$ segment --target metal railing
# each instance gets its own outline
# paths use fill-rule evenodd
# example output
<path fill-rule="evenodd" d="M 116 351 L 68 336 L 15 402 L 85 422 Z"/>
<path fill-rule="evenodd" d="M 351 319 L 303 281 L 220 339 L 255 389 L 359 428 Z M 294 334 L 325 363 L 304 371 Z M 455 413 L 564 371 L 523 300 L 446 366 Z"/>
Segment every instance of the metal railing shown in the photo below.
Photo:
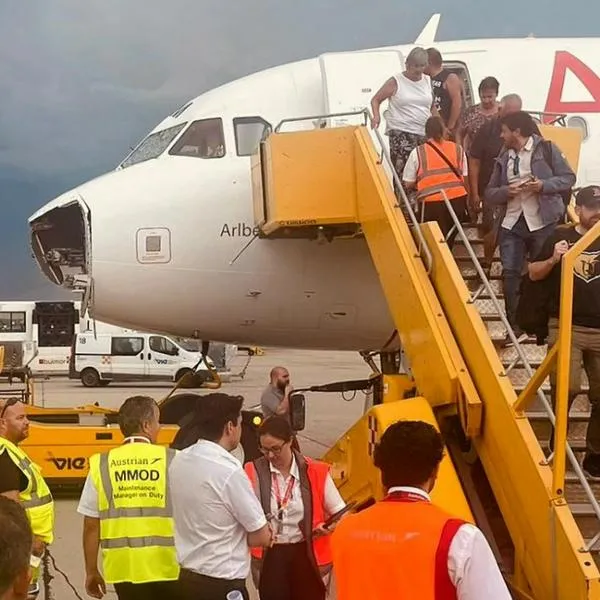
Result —
<path fill-rule="evenodd" d="M 370 112 L 366 109 L 363 110 L 346 112 L 315 115 L 300 117 L 294 117 L 282 119 L 274 128 L 274 133 L 280 133 L 281 128 L 284 124 L 318 120 L 319 121 L 326 119 L 349 116 L 362 116 L 364 120 L 363 125 L 367 125 L 370 121 Z"/>
<path fill-rule="evenodd" d="M 531 115 L 535 119 L 539 122 L 545 124 L 549 125 L 553 125 L 558 124 L 559 126 L 566 127 L 566 120 L 568 116 L 566 113 L 556 113 L 541 111 L 533 111 L 524 109 L 524 111 Z M 545 122 L 544 121 L 545 119 L 549 119 Z"/>
<path fill-rule="evenodd" d="M 568 442 L 569 387 L 571 362 L 573 296 L 574 278 L 574 264 L 577 259 L 600 235 L 600 223 L 598 223 L 579 240 L 562 256 L 558 338 L 526 388 L 521 392 L 514 409 L 521 412 L 527 406 L 535 392 L 544 394 L 538 389 L 556 364 L 556 395 L 554 411 L 551 410 L 550 420 L 554 428 L 554 450 L 548 460 L 553 462 L 552 492 L 557 497 L 562 497 L 564 488 L 567 457 L 579 478 L 597 517 L 600 521 L 600 506 Z M 600 539 L 600 530 L 583 548 L 589 552 Z"/>
<path fill-rule="evenodd" d="M 413 207 L 404 190 L 401 179 L 396 170 L 382 135 L 376 128 L 371 128 L 372 133 L 378 141 L 381 150 L 379 164 L 386 162 L 390 168 L 393 181 L 396 185 L 396 194 L 397 202 L 394 207 L 404 211 L 409 218 L 417 239 L 418 249 L 419 254 L 424 261 L 427 274 L 431 273 L 433 260 L 431 251 L 426 241 L 421 228 L 421 224 L 414 211 Z M 369 109 L 364 109 L 359 111 L 335 113 L 288 118 L 281 120 L 274 129 L 274 133 L 280 133 L 283 125 L 290 123 L 296 123 L 306 121 L 313 121 L 348 116 L 362 116 L 364 119 L 364 127 L 372 123 L 372 115 Z M 402 202 L 402 207 L 399 202 Z"/>
<path fill-rule="evenodd" d="M 568 403 L 568 392 L 570 365 L 573 271 L 574 260 L 600 235 L 600 222 L 563 257 L 563 267 L 561 285 L 560 337 L 557 344 L 535 372 L 514 332 L 468 237 L 453 207 L 444 190 L 433 190 L 432 193 L 441 191 L 445 203 L 454 223 L 453 228 L 461 239 L 482 283 L 478 291 L 471 295 L 470 302 L 474 303 L 485 289 L 517 353 L 517 358 L 504 371 L 506 375 L 514 368 L 521 363 L 529 377 L 529 382 L 512 407 L 516 415 L 524 410 L 535 393 L 538 397 L 555 431 L 555 448 L 557 460 L 552 461 L 552 455 L 548 456 L 547 463 L 552 463 L 553 478 L 552 491 L 555 498 L 564 498 L 565 464 L 568 459 L 591 505 L 596 516 L 600 522 L 600 505 L 567 439 Z M 557 391 L 556 414 L 544 392 L 540 387 L 553 366 L 554 359 L 560 351 L 561 361 L 558 365 L 557 376 Z M 600 532 L 580 550 L 589 552 L 600 538 Z M 565 302 L 563 294 L 568 294 L 569 300 Z"/>

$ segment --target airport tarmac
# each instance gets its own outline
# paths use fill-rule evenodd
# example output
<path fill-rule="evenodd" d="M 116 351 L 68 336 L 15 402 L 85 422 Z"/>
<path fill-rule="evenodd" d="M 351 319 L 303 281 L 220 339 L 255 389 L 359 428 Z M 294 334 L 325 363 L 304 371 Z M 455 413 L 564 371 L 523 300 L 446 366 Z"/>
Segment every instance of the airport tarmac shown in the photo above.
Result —
<path fill-rule="evenodd" d="M 263 356 L 253 356 L 243 379 L 235 378 L 223 385 L 223 392 L 242 394 L 245 398 L 245 407 L 252 407 L 259 404 L 261 392 L 268 382 L 269 371 L 273 366 L 280 365 L 289 368 L 292 384 L 296 389 L 330 382 L 368 377 L 370 370 L 357 353 L 289 350 L 267 348 Z M 307 394 L 307 415 L 306 428 L 299 436 L 303 452 L 309 456 L 318 457 L 362 414 L 364 395 L 358 392 L 354 398 L 345 399 L 339 394 L 313 394 Z M 75 406 L 97 402 L 101 405 L 117 408 L 128 396 L 141 393 L 151 395 L 158 400 L 166 395 L 171 387 L 167 384 L 112 384 L 107 387 L 91 389 L 85 388 L 77 381 L 63 378 L 36 381 L 35 394 L 36 403 L 47 406 Z M 84 589 L 84 571 L 81 544 L 82 517 L 76 512 L 77 496 L 56 498 L 56 538 L 51 550 L 59 568 L 63 570 L 82 598 L 87 598 Z M 51 587 L 53 600 L 68 600 L 76 597 L 66 584 L 61 575 L 53 572 Z M 240 372 L 247 358 L 240 354 L 231 365 L 232 372 Z M 112 599 L 117 597 L 111 589 L 104 598 Z M 252 600 L 257 598 L 255 592 L 251 591 Z"/>

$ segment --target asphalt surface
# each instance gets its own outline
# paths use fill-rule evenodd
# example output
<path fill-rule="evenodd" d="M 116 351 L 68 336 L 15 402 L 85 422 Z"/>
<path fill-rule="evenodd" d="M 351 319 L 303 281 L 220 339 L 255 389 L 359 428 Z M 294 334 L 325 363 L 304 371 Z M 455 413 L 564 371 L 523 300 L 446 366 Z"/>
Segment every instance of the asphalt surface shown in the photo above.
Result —
<path fill-rule="evenodd" d="M 265 355 L 253 357 L 242 380 L 236 376 L 222 386 L 223 392 L 240 394 L 245 397 L 245 406 L 249 408 L 258 405 L 262 390 L 268 383 L 269 370 L 274 366 L 281 365 L 289 369 L 292 383 L 295 389 L 329 382 L 367 377 L 370 371 L 358 354 L 343 352 L 325 352 L 271 349 L 266 349 Z M 303 452 L 309 456 L 320 457 L 362 413 L 364 397 L 360 392 L 352 399 L 345 399 L 339 394 L 313 394 L 307 394 L 307 416 L 306 427 L 299 437 Z M 112 384 L 107 387 L 90 389 L 83 387 L 79 382 L 63 378 L 36 381 L 35 389 L 35 402 L 48 407 L 65 406 L 76 406 L 97 402 L 103 406 L 117 408 L 128 396 L 140 393 L 151 395 L 158 400 L 167 395 L 170 389 L 170 385 L 153 383 L 143 384 Z M 82 598 L 87 598 L 83 587 L 84 572 L 81 540 L 82 518 L 76 511 L 78 497 L 72 493 L 64 497 L 61 493 L 56 502 L 56 538 L 51 550 L 59 568 L 64 572 Z M 51 592 L 54 600 L 69 600 L 77 597 L 59 573 L 52 572 Z M 231 370 L 238 374 L 245 365 L 246 357 L 240 354 L 231 365 Z M 110 589 L 105 598 L 114 599 L 117 595 Z M 252 589 L 252 600 L 258 598 Z"/>

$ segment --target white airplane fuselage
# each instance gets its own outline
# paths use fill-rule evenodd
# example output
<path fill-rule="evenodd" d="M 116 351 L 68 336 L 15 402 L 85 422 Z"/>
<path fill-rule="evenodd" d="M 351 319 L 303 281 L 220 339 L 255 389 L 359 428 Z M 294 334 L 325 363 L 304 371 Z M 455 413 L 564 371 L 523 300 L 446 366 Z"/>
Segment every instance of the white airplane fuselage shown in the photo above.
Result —
<path fill-rule="evenodd" d="M 258 116 L 274 127 L 283 119 L 367 108 L 373 94 L 389 75 L 391 50 L 406 55 L 415 44 L 379 50 L 331 55 L 327 77 L 318 58 L 277 67 L 241 79 L 204 94 L 160 123 L 152 133 L 187 123 L 159 156 L 117 169 L 84 184 L 53 200 L 30 218 L 33 250 L 44 272 L 53 282 L 73 287 L 73 281 L 94 281 L 91 295 L 88 290 L 90 313 L 97 319 L 139 330 L 154 330 L 218 341 L 319 349 L 372 350 L 397 347 L 393 323 L 365 242 L 360 238 L 321 243 L 315 241 L 255 239 L 232 265 L 232 260 L 255 235 L 249 156 L 237 156 L 233 119 Z M 564 112 L 584 120 L 588 135 L 581 152 L 578 185 L 600 181 L 600 106 L 600 56 L 598 39 L 479 40 L 434 43 L 448 63 L 463 63 L 476 99 L 479 80 L 493 74 L 500 82 L 500 94 L 520 93 L 526 110 Z M 195 155 L 175 156 L 169 154 L 194 121 L 221 118 L 224 148 L 210 159 Z M 283 126 L 283 131 L 316 126 L 312 120 Z M 357 90 L 344 102 L 344 86 Z M 332 85 L 340 85 L 337 95 Z"/>

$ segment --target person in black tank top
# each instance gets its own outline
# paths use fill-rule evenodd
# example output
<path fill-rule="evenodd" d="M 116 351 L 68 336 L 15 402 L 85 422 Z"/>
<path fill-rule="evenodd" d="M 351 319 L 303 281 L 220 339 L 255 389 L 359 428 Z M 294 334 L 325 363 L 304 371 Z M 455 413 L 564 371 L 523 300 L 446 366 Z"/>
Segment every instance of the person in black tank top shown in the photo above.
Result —
<path fill-rule="evenodd" d="M 430 48 L 427 50 L 429 62 L 426 72 L 431 77 L 434 99 L 434 104 L 451 134 L 452 138 L 455 138 L 459 125 L 463 102 L 462 84 L 458 76 L 447 69 L 443 68 L 443 64 L 442 57 L 439 51 L 434 48 Z"/>
<path fill-rule="evenodd" d="M 436 75 L 431 77 L 431 81 L 435 100 L 435 105 L 438 110 L 441 117 L 445 123 L 448 123 L 452 106 L 452 100 L 448 91 L 444 86 L 448 77 L 451 73 L 449 70 L 444 68 Z"/>

